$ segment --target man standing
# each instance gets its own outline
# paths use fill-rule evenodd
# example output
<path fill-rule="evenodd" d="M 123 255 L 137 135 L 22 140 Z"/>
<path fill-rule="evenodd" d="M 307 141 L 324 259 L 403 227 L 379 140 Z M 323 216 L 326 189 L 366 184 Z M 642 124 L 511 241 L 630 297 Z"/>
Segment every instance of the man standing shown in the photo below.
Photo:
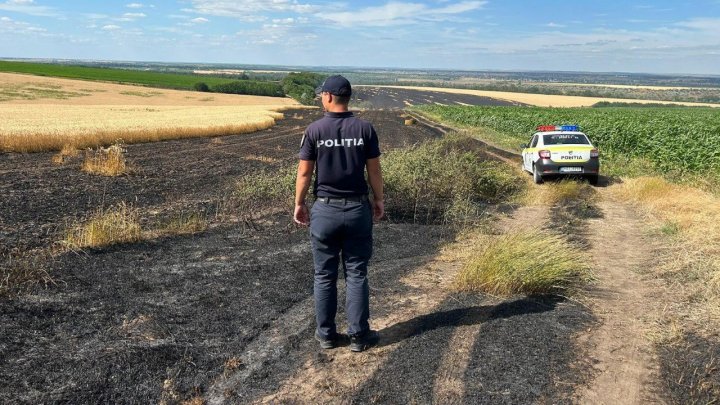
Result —
<path fill-rule="evenodd" d="M 314 292 L 317 327 L 315 337 L 325 349 L 335 348 L 343 338 L 336 329 L 338 265 L 342 262 L 346 283 L 346 310 L 351 351 L 360 352 L 377 342 L 377 332 L 369 330 L 369 289 L 367 275 L 367 265 L 372 253 L 372 223 L 384 216 L 383 183 L 379 159 L 380 153 L 377 135 L 371 124 L 356 117 L 347 109 L 352 91 L 349 81 L 341 75 L 328 77 L 315 91 L 320 95 L 325 112 L 323 117 L 308 126 L 302 139 L 296 185 L 294 219 L 298 224 L 309 225 L 314 263 Z M 313 192 L 316 198 L 310 212 L 304 202 L 314 171 L 315 177 Z M 368 199 L 368 181 L 374 196 Z M 367 169 L 367 183 L 364 176 Z"/>

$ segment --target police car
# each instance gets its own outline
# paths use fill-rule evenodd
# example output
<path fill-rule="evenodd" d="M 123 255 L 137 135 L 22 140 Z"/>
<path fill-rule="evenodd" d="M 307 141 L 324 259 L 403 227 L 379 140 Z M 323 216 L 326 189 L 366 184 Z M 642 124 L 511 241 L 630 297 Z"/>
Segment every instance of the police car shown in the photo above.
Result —
<path fill-rule="evenodd" d="M 535 184 L 541 184 L 544 177 L 552 175 L 577 175 L 586 177 L 591 184 L 596 185 L 598 181 L 599 171 L 599 151 L 592 144 L 586 135 L 575 125 L 543 125 L 537 127 L 537 131 L 531 139 L 529 144 L 522 145 L 523 169 L 533 174 Z"/>

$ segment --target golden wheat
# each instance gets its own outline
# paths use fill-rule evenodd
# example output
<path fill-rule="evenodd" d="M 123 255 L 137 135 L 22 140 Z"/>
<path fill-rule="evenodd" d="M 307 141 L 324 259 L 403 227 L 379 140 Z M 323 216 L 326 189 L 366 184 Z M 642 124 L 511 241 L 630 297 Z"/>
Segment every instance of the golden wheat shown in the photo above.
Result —
<path fill-rule="evenodd" d="M 152 142 L 167 139 L 215 136 L 246 133 L 269 128 L 283 115 L 276 106 L 132 106 L 103 106 L 39 105 L 0 105 L 0 151 L 29 152 L 60 150 L 67 144 L 77 148 L 84 148 L 110 144 L 121 138 L 126 143 Z"/>

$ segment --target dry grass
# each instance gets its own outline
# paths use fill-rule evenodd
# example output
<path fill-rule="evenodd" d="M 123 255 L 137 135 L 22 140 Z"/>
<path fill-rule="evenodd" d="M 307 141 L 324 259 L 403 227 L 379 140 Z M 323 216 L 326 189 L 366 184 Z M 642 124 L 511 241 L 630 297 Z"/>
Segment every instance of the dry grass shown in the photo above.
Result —
<path fill-rule="evenodd" d="M 79 150 L 73 146 L 68 144 L 65 144 L 58 153 L 53 156 L 52 159 L 53 163 L 58 164 L 62 164 L 66 162 L 70 158 L 75 157 L 79 155 Z"/>
<path fill-rule="evenodd" d="M 720 107 L 720 104 L 665 101 L 630 99 L 626 99 L 554 95 L 549 95 L 477 90 L 428 87 L 404 86 L 380 86 L 378 87 L 405 89 L 441 92 L 456 94 L 467 94 L 522 103 L 535 106 L 550 107 L 588 107 L 603 101 L 612 102 L 635 103 L 648 104 L 646 103 L 661 104 L 677 104 L 695 106 L 699 106 Z"/>
<path fill-rule="evenodd" d="M 0 105 L 0 151 L 29 152 L 60 150 L 67 144 L 79 149 L 111 144 L 120 139 L 127 143 L 155 142 L 160 140 L 240 134 L 269 128 L 274 125 L 276 119 L 281 119 L 284 115 L 266 106 L 244 106 L 172 107 L 166 106 L 154 107 L 126 105 L 122 106 L 74 106 L 52 105 Z"/>
<path fill-rule="evenodd" d="M 526 194 L 526 203 L 533 205 L 539 204 L 548 206 L 563 205 L 575 201 L 584 200 L 595 193 L 592 187 L 586 183 L 571 179 L 563 179 L 557 182 L 547 182 L 540 187 L 531 187 Z"/>
<path fill-rule="evenodd" d="M 208 220 L 205 215 L 198 213 L 183 213 L 173 218 L 168 222 L 160 227 L 155 233 L 158 236 L 186 235 L 199 233 L 205 231 L 209 225 Z"/>
<path fill-rule="evenodd" d="M 109 209 L 100 209 L 88 218 L 77 222 L 67 227 L 62 245 L 70 249 L 93 248 L 125 243 L 129 243 L 166 237 L 195 234 L 205 231 L 209 226 L 209 221 L 206 214 L 198 212 L 181 213 L 164 222 L 156 223 L 143 229 L 141 225 L 141 211 L 127 204 L 123 203 Z"/>
<path fill-rule="evenodd" d="M 118 206 L 107 210 L 101 209 L 97 211 L 87 220 L 70 226 L 66 233 L 66 237 L 62 244 L 71 249 L 78 249 L 90 247 L 102 247 L 116 244 L 138 242 L 142 237 L 142 232 L 139 220 L 140 220 L 139 211 L 126 204 L 121 204 Z"/>
<path fill-rule="evenodd" d="M 633 179 L 627 179 L 617 187 L 615 192 L 620 198 L 634 202 L 654 221 L 661 233 L 666 235 L 671 241 L 671 248 L 667 255 L 658 261 L 658 269 L 662 275 L 673 281 L 678 289 L 684 290 L 702 313 L 712 315 L 720 321 L 720 220 L 720 198 L 695 188 L 670 183 L 660 178 L 652 177 L 641 177 Z"/>
<path fill-rule="evenodd" d="M 460 290 L 479 291 L 502 296 L 520 293 L 525 294 L 541 294 L 566 292 L 590 279 L 590 270 L 587 264 L 588 260 L 579 248 L 575 246 L 559 235 L 549 235 L 547 231 L 533 230 L 514 230 L 499 236 L 484 236 L 477 241 L 459 273 L 456 284 Z"/>
<path fill-rule="evenodd" d="M 99 148 L 95 150 L 89 150 L 86 152 L 85 159 L 82 165 L 82 170 L 89 173 L 107 176 L 117 176 L 128 173 L 130 171 L 125 158 L 125 150 L 122 144 L 118 143 L 106 148 Z"/>
<path fill-rule="evenodd" d="M 0 269 L 0 297 L 17 293 L 34 285 L 41 284 L 47 285 L 55 282 L 46 269 L 46 261 L 49 258 L 44 255 L 34 252 L 23 254 L 12 254 L 8 257 L 2 257 L 4 262 Z"/>

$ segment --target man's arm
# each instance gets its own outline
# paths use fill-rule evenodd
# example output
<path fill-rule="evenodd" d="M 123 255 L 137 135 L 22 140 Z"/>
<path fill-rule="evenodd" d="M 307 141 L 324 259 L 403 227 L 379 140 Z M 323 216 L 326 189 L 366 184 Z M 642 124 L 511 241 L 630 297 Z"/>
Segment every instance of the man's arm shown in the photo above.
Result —
<path fill-rule="evenodd" d="M 379 157 L 378 158 L 368 159 L 366 163 L 369 184 L 373 192 L 373 199 L 372 203 L 373 207 L 373 219 L 377 221 L 383 217 L 385 212 L 384 209 L 384 188 L 381 167 Z"/>
<path fill-rule="evenodd" d="M 315 161 L 305 160 L 300 160 L 298 167 L 296 182 L 294 217 L 294 221 L 299 224 L 307 226 L 309 223 L 309 213 L 305 202 L 305 198 L 309 189 L 315 165 Z"/>

